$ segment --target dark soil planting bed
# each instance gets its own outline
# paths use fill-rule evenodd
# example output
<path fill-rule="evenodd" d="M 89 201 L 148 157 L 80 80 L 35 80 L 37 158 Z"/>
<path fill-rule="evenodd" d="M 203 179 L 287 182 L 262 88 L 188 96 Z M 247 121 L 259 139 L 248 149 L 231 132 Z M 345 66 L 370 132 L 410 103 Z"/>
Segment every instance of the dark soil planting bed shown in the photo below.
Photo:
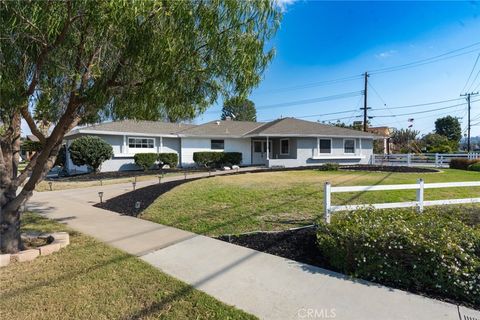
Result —
<path fill-rule="evenodd" d="M 218 237 L 219 240 L 225 241 L 252 249 L 272 254 L 300 262 L 322 267 L 328 267 L 327 263 L 321 256 L 316 244 L 316 229 L 313 227 L 295 229 L 279 232 L 265 232 L 251 233 L 239 235 L 227 235 Z"/>
<path fill-rule="evenodd" d="M 440 172 L 439 170 L 431 168 L 414 167 L 400 166 L 392 166 L 370 165 L 353 165 L 349 166 L 341 166 L 340 169 L 343 170 L 362 171 L 385 172 L 390 172 L 411 173 L 433 173 Z"/>
<path fill-rule="evenodd" d="M 67 182 L 84 181 L 94 181 L 107 179 L 128 178 L 133 178 L 138 176 L 153 175 L 158 175 L 172 173 L 182 173 L 186 170 L 176 169 L 165 169 L 161 170 L 159 169 L 157 170 L 149 170 L 145 171 L 141 170 L 121 171 L 110 172 L 92 173 L 85 173 L 79 174 L 63 177 L 52 177 L 45 180 L 52 181 L 63 181 Z M 208 169 L 197 169 L 195 170 L 189 169 L 187 173 L 204 172 Z"/>

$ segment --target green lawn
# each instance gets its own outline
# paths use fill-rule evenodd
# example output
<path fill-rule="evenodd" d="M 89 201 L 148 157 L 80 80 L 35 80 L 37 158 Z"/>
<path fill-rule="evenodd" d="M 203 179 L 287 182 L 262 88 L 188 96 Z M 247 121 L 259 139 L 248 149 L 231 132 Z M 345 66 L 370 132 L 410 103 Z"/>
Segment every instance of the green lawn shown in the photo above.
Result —
<path fill-rule="evenodd" d="M 331 171 L 325 172 L 315 170 L 258 173 L 254 173 L 231 176 L 220 176 L 186 183 L 161 196 L 141 214 L 142 218 L 202 234 L 213 236 L 260 230 L 280 230 L 313 223 L 322 214 L 323 200 L 323 185 L 327 180 L 335 186 L 344 185 L 363 185 L 415 183 L 418 178 L 424 178 L 426 183 L 433 182 L 465 181 L 480 180 L 480 172 L 476 172 L 447 169 L 440 173 L 425 173 L 421 174 Z M 359 193 L 342 193 L 333 195 L 332 204 L 373 203 L 415 200 L 415 190 L 403 190 L 401 191 L 382 191 Z M 425 200 L 449 198 L 478 197 L 480 193 L 480 188 L 453 188 L 451 189 L 429 189 L 425 191 Z"/>
<path fill-rule="evenodd" d="M 0 270 L 0 319 L 158 319 L 251 319 L 255 317 L 224 304 L 205 294 L 161 272 L 135 257 L 103 244 L 91 238 L 67 229 L 71 236 L 71 245 L 52 255 L 38 258 L 31 262 L 13 264 Z M 47 231 L 64 231 L 67 227 L 32 214 L 27 214 L 24 218 L 24 229 Z"/>

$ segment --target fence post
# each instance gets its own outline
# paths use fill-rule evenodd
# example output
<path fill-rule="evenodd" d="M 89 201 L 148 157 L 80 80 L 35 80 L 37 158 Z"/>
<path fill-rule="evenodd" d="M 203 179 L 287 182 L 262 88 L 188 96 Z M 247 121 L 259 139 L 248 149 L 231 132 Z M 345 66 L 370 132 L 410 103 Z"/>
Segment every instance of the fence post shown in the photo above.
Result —
<path fill-rule="evenodd" d="M 424 206 L 424 180 L 422 179 L 418 179 L 417 182 L 419 185 L 419 187 L 416 192 L 417 210 L 419 213 L 423 212 Z"/>
<path fill-rule="evenodd" d="M 407 166 L 410 167 L 411 165 L 411 155 L 409 152 L 407 155 Z"/>
<path fill-rule="evenodd" d="M 331 201 L 331 185 L 329 182 L 325 182 L 324 187 L 324 218 L 326 223 L 329 224 L 330 222 Z"/>
<path fill-rule="evenodd" d="M 438 153 L 435 153 L 435 167 L 439 167 L 439 157 Z"/>

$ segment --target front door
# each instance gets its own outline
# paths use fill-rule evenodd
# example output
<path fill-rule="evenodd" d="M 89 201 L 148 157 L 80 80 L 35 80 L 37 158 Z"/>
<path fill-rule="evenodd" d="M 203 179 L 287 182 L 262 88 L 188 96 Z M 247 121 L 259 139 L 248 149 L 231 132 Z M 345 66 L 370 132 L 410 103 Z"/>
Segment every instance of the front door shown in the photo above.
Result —
<path fill-rule="evenodd" d="M 267 156 L 266 157 L 267 151 L 267 144 L 266 140 L 253 140 L 253 157 L 252 162 L 253 164 L 262 165 L 266 164 Z M 269 149 L 270 159 L 272 156 L 272 142 L 271 139 L 268 143 L 269 145 Z"/>

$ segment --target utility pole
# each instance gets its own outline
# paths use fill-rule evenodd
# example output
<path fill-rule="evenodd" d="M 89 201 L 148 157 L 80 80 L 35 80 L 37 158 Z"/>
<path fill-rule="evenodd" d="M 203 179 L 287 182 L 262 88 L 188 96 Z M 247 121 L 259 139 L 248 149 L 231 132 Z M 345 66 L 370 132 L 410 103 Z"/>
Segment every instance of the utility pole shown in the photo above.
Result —
<path fill-rule="evenodd" d="M 466 96 L 466 98 L 468 106 L 468 113 L 467 138 L 467 152 L 470 152 L 471 150 L 471 96 L 479 94 L 479 92 L 473 92 L 469 93 L 462 94 L 459 96 Z"/>
<path fill-rule="evenodd" d="M 363 123 L 363 131 L 365 132 L 367 131 L 367 127 L 368 117 L 367 110 L 370 109 L 367 105 L 367 99 L 368 83 L 368 79 L 369 75 L 368 72 L 365 72 L 364 75 L 364 107 L 360 109 L 364 111 L 363 118 L 364 118 Z"/>

